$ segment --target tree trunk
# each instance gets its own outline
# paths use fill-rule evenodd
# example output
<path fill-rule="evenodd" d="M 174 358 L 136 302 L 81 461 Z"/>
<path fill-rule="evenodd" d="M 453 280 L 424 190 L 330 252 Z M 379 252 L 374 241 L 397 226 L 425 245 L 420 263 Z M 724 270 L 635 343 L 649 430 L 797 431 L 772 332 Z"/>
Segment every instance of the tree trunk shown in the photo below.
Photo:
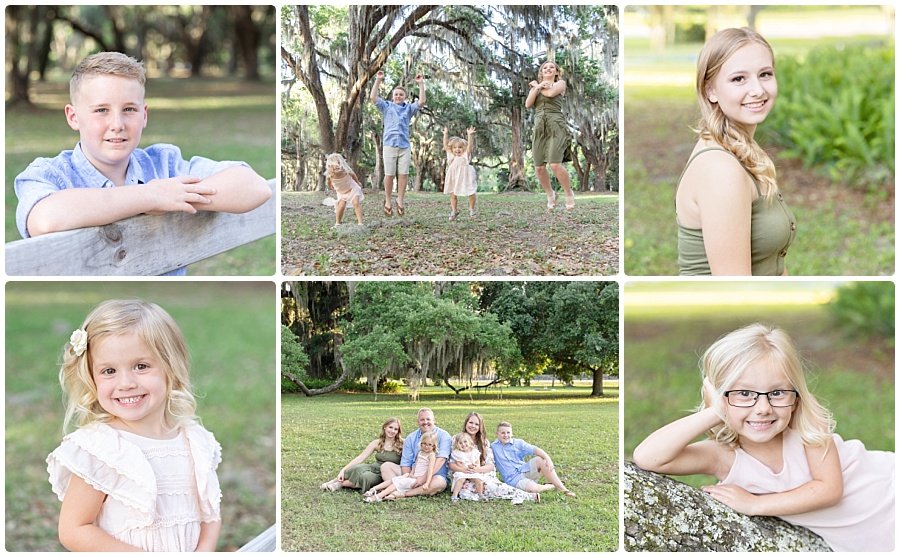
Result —
<path fill-rule="evenodd" d="M 511 140 L 511 150 L 509 164 L 509 176 L 506 190 L 511 191 L 515 190 L 528 191 L 528 186 L 525 177 L 525 170 L 524 165 L 525 157 L 524 153 L 523 132 L 524 125 L 523 116 L 523 107 L 515 101 L 522 98 L 521 84 L 514 83 L 513 103 L 510 110 Z"/>
<path fill-rule="evenodd" d="M 593 397 L 604 397 L 603 382 L 603 375 L 602 368 L 598 367 L 593 370 L 593 375 L 592 390 L 590 396 Z"/>
<path fill-rule="evenodd" d="M 794 526 L 776 517 L 753 517 L 740 514 L 696 489 L 667 477 L 643 470 L 630 462 L 624 462 L 624 505 L 625 551 L 750 552 L 832 551 L 820 537 L 805 528 Z"/>
<path fill-rule="evenodd" d="M 27 61 L 24 55 L 25 49 L 23 33 L 23 17 L 27 11 L 37 8 L 11 5 L 6 8 L 5 24 L 6 36 L 6 51 L 8 60 L 7 67 L 7 84 L 10 88 L 10 95 L 6 105 L 24 104 L 30 105 L 27 65 L 23 66 Z"/>
<path fill-rule="evenodd" d="M 244 80 L 249 81 L 259 81 L 258 49 L 260 40 L 260 31 L 254 23 L 252 17 L 253 6 L 243 5 L 241 6 L 230 6 L 231 14 L 234 21 L 234 38 L 240 59 L 243 64 L 245 72 Z"/>
<path fill-rule="evenodd" d="M 344 381 L 349 377 L 350 373 L 349 369 L 344 364 L 341 359 L 340 362 L 342 369 L 342 373 L 333 384 L 317 389 L 309 389 L 304 383 L 291 373 L 283 370 L 281 375 L 296 385 L 304 395 L 310 397 L 329 393 L 337 390 Z"/>

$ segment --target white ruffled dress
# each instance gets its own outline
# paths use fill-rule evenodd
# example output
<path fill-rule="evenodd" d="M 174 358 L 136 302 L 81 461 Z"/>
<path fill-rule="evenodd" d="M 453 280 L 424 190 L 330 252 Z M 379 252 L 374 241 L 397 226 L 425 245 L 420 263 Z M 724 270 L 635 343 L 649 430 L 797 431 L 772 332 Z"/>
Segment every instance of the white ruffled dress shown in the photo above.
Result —
<path fill-rule="evenodd" d="M 195 551 L 199 540 L 201 523 L 220 521 L 221 492 L 216 472 L 221 459 L 221 447 L 210 432 L 198 424 L 193 423 L 181 429 L 174 439 L 163 440 L 147 438 L 98 423 L 83 427 L 65 437 L 60 446 L 47 457 L 49 479 L 54 493 L 63 501 L 73 473 L 94 488 L 108 495 L 101 508 L 96 521 L 97 526 L 117 539 L 146 551 Z"/>

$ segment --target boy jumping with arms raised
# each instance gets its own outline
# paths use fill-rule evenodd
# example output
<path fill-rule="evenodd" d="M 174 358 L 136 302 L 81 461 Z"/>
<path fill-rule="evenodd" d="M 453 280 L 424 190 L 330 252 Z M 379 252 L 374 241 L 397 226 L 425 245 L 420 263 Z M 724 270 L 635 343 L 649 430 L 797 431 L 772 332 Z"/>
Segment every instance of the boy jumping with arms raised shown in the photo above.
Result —
<path fill-rule="evenodd" d="M 393 102 L 388 102 L 377 95 L 384 78 L 384 72 L 378 70 L 370 98 L 384 117 L 383 149 L 385 201 L 383 211 L 386 216 L 392 216 L 392 194 L 394 179 L 397 175 L 397 211 L 400 216 L 405 214 L 404 198 L 407 186 L 411 152 L 409 139 L 410 135 L 409 129 L 411 118 L 426 102 L 424 78 L 421 74 L 414 77 L 419 89 L 418 102 L 406 103 L 406 90 L 400 86 L 393 88 L 391 96 Z"/>

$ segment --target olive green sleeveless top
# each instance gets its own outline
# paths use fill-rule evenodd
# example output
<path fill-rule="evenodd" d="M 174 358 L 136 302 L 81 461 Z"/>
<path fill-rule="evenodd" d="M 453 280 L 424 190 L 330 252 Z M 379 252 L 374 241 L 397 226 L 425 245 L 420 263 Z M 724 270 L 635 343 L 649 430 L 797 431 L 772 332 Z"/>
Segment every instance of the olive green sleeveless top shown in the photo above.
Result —
<path fill-rule="evenodd" d="M 796 220 L 779 192 L 771 202 L 766 200 L 759 190 L 759 186 L 752 174 L 750 176 L 757 190 L 758 196 L 751 205 L 751 272 L 753 276 L 780 276 L 785 272 L 784 260 L 788 249 L 795 237 L 796 227 Z M 687 228 L 678 223 L 676 214 L 676 223 L 678 227 L 678 262 L 680 275 L 711 275 L 709 263 L 705 248 L 702 229 Z M 706 151 L 720 150 L 732 155 L 729 151 L 716 147 L 699 150 L 686 164 L 685 172 L 695 158 Z M 677 184 L 680 185 L 684 170 Z"/>

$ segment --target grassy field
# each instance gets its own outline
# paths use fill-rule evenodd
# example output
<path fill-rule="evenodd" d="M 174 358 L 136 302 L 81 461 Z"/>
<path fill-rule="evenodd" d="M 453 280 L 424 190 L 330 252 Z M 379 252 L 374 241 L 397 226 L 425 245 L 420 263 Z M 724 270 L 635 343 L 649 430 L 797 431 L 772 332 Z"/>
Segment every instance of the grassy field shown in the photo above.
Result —
<path fill-rule="evenodd" d="M 218 80 L 158 79 L 149 81 L 147 88 L 147 102 L 150 108 L 148 125 L 142 136 L 142 146 L 158 143 L 171 143 L 179 146 L 185 158 L 198 155 L 217 160 L 246 160 L 263 178 L 274 178 L 276 170 L 275 94 L 273 83 L 252 84 L 237 80 Z M 6 206 L 5 238 L 7 242 L 20 239 L 15 223 L 16 198 L 13 188 L 14 178 L 36 157 L 55 157 L 60 151 L 72 149 L 78 140 L 78 134 L 70 129 L 66 123 L 63 108 L 67 101 L 68 83 L 57 80 L 35 84 L 33 95 L 35 109 L 7 109 L 6 114 L 5 196 Z M 190 266 L 189 275 L 273 275 L 275 270 L 275 237 L 269 237 Z"/>
<path fill-rule="evenodd" d="M 629 460 L 635 446 L 654 430 L 693 411 L 700 400 L 700 376 L 698 361 L 703 351 L 720 336 L 741 326 L 758 321 L 780 326 L 792 336 L 811 374 L 809 384 L 811 390 L 824 405 L 832 411 L 837 422 L 837 432 L 846 439 L 861 439 L 869 449 L 894 451 L 894 339 L 848 339 L 841 334 L 821 305 L 758 304 L 728 307 L 711 305 L 704 308 L 657 311 L 629 306 L 628 300 L 634 284 L 626 288 L 623 363 L 628 379 L 624 387 L 624 456 Z M 691 476 L 680 479 L 694 486 L 706 485 L 714 481 L 711 477 Z"/>
<path fill-rule="evenodd" d="M 651 52 L 647 39 L 626 38 L 624 92 L 625 133 L 624 146 L 624 186 L 623 190 L 625 273 L 634 276 L 669 276 L 678 274 L 674 198 L 677 181 L 697 139 L 692 129 L 700 118 L 693 86 L 696 56 L 702 44 L 677 44 L 662 55 Z M 760 139 L 761 144 L 775 161 L 780 186 L 797 222 L 797 235 L 785 262 L 790 275 L 819 276 L 890 275 L 894 268 L 894 189 L 892 183 L 873 184 L 868 195 L 826 178 L 824 172 L 804 168 L 800 161 L 780 156 L 780 150 Z M 797 55 L 832 39 L 775 39 L 771 43 L 778 55 Z M 800 27 L 805 18 L 824 18 L 830 10 L 806 12 L 801 16 L 787 12 L 771 13 L 767 10 L 760 16 L 776 20 L 783 26 L 792 16 Z M 839 11 L 845 18 L 878 17 L 878 8 L 865 8 L 864 13 L 852 10 Z M 872 36 L 841 37 L 842 43 L 869 42 Z M 765 137 L 765 123 L 757 136 Z"/>
<path fill-rule="evenodd" d="M 607 398 L 588 399 L 589 388 L 503 388 L 502 400 L 493 395 L 453 398 L 447 389 L 424 389 L 418 402 L 410 402 L 406 395 L 382 396 L 340 394 L 309 398 L 290 394 L 282 398 L 282 550 L 287 551 L 369 551 L 392 552 L 419 551 L 616 551 L 618 544 L 618 383 L 605 384 Z M 417 409 L 426 405 L 434 410 L 437 424 L 452 435 L 458 432 L 468 411 L 480 412 L 491 435 L 498 421 L 511 421 L 515 435 L 549 452 L 565 484 L 579 495 L 574 500 L 554 491 L 545 493 L 540 504 L 511 505 L 508 501 L 451 505 L 448 494 L 377 504 L 364 504 L 358 491 L 348 490 L 325 494 L 318 489 L 319 484 L 331 478 L 378 434 L 380 424 L 389 416 L 399 417 L 405 434 L 414 429 Z"/>
<path fill-rule="evenodd" d="M 282 270 L 287 275 L 506 275 L 610 275 L 618 273 L 618 195 L 578 194 L 575 211 L 565 212 L 561 199 L 554 214 L 546 214 L 546 197 L 541 194 L 478 194 L 476 219 L 469 219 L 464 199 L 459 200 L 460 216 L 456 222 L 448 222 L 449 196 L 432 193 L 412 193 L 406 196 L 408 210 L 404 217 L 385 217 L 382 211 L 383 193 L 366 190 L 363 205 L 365 227 L 359 229 L 355 224 L 352 208 L 345 212 L 343 229 L 334 231 L 334 209 L 322 205 L 324 193 L 282 193 Z"/>
<path fill-rule="evenodd" d="M 48 483 L 45 458 L 62 439 L 63 406 L 58 378 L 58 358 L 63 345 L 91 308 L 104 299 L 135 296 L 158 303 L 172 315 L 184 333 L 193 359 L 192 379 L 198 398 L 198 414 L 207 428 L 215 434 L 223 448 L 223 461 L 218 471 L 223 493 L 222 508 L 224 526 L 218 549 L 232 551 L 275 522 L 276 459 L 275 294 L 272 283 L 79 282 L 68 284 L 31 282 L 6 284 L 5 463 L 6 549 L 10 551 L 62 551 L 57 539 L 59 504 Z"/>

